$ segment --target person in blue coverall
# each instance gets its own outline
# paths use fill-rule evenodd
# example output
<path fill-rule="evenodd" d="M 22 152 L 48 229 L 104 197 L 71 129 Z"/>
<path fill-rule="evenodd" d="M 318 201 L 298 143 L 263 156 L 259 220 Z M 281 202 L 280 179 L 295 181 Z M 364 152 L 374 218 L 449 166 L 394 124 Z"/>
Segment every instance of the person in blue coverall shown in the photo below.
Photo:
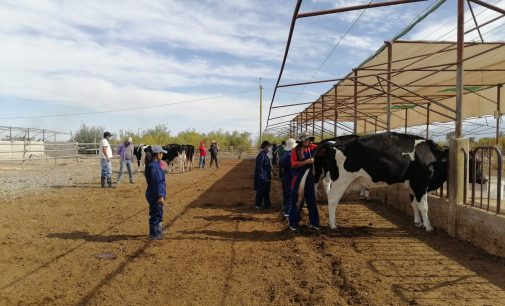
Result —
<path fill-rule="evenodd" d="M 291 161 L 292 173 L 293 177 L 291 183 L 291 190 L 293 198 L 289 213 L 289 226 L 292 231 L 297 231 L 299 222 L 301 209 L 297 207 L 299 187 L 304 175 L 307 173 L 303 192 L 303 196 L 309 211 L 309 228 L 317 230 L 320 230 L 319 216 L 316 201 L 314 183 L 313 165 L 314 161 L 312 155 L 317 145 L 313 144 L 314 138 L 305 133 L 300 136 L 300 145 L 292 152 Z"/>
<path fill-rule="evenodd" d="M 268 157 L 267 154 L 269 151 L 271 146 L 268 141 L 263 141 L 261 145 L 261 150 L 256 158 L 256 162 L 254 180 L 254 189 L 256 192 L 256 196 L 255 207 L 259 210 L 262 206 L 262 201 L 264 204 L 264 208 L 270 208 L 271 204 L 270 199 L 270 193 L 272 174 L 272 166 Z"/>
<path fill-rule="evenodd" d="M 279 165 L 280 163 L 280 168 L 283 193 L 283 215 L 287 218 L 289 215 L 289 210 L 293 197 L 291 193 L 292 170 L 291 163 L 291 158 L 292 150 L 297 146 L 296 139 L 291 138 L 284 142 L 283 140 L 283 153 L 280 158 Z"/>
<path fill-rule="evenodd" d="M 168 153 L 160 146 L 153 146 L 152 151 L 151 160 L 146 162 L 145 175 L 147 183 L 146 198 L 149 204 L 149 217 L 150 238 L 157 240 L 163 239 L 163 228 L 162 224 L 163 220 L 163 208 L 165 203 L 166 191 L 165 174 L 161 167 L 160 162 L 164 154 Z"/>

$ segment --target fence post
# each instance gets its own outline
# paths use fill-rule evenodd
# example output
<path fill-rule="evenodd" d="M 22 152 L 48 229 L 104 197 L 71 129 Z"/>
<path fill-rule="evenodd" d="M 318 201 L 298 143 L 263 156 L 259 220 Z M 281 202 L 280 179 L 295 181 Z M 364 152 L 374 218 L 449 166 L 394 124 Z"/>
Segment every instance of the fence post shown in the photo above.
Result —
<path fill-rule="evenodd" d="M 448 222 L 448 234 L 453 237 L 457 237 L 457 206 L 465 203 L 464 195 L 466 194 L 467 181 L 465 182 L 468 164 L 465 161 L 465 153 L 468 157 L 469 145 L 468 139 L 458 138 L 454 139 L 451 139 L 449 143 L 449 165 L 448 188 L 449 199 Z"/>

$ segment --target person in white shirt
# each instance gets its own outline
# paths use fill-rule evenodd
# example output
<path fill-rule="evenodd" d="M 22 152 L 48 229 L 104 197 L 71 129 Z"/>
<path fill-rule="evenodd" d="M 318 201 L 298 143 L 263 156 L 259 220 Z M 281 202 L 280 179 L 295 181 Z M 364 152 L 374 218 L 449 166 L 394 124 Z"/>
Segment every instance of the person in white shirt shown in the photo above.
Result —
<path fill-rule="evenodd" d="M 107 181 L 108 188 L 112 188 L 112 167 L 110 159 L 112 158 L 112 150 L 109 141 L 113 135 L 109 132 L 105 132 L 103 136 L 104 136 L 99 145 L 99 154 L 101 170 L 101 187 L 104 188 L 105 186 L 105 181 Z"/>

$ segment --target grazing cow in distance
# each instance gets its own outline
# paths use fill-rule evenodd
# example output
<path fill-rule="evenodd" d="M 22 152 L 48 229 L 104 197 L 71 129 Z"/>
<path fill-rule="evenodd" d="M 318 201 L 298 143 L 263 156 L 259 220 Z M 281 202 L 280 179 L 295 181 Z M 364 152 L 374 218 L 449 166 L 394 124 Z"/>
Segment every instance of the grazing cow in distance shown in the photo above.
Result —
<path fill-rule="evenodd" d="M 186 156 L 186 169 L 189 171 L 193 170 L 192 169 L 193 158 L 195 151 L 195 149 L 193 145 L 183 145 Z"/>
<path fill-rule="evenodd" d="M 166 160 L 169 167 L 169 172 L 172 172 L 174 162 L 177 160 L 179 162 L 179 166 L 181 170 L 181 172 L 185 172 L 186 156 L 185 148 L 183 145 L 177 144 L 169 144 L 163 147 L 163 149 L 167 151 L 167 156 L 165 160 Z"/>
<path fill-rule="evenodd" d="M 134 146 L 134 155 L 136 158 L 138 167 L 140 167 L 141 166 L 142 156 L 144 156 L 144 164 L 145 162 L 145 154 L 141 153 L 146 149 L 147 146 L 143 144 L 138 144 L 140 145 Z"/>
<path fill-rule="evenodd" d="M 365 188 L 381 187 L 401 183 L 405 190 L 409 193 L 414 214 L 414 224 L 418 227 L 423 227 L 429 232 L 433 230 L 428 217 L 428 211 L 427 192 L 440 188 L 447 179 L 448 161 L 448 149 L 440 147 L 431 140 L 424 139 L 418 136 L 391 132 L 387 133 L 358 136 L 354 135 L 344 136 L 321 142 L 318 146 L 314 165 L 317 177 L 316 182 L 323 172 L 329 179 L 323 180 L 328 196 L 328 204 L 330 227 L 336 229 L 336 208 L 344 192 L 352 185 L 358 185 Z"/>

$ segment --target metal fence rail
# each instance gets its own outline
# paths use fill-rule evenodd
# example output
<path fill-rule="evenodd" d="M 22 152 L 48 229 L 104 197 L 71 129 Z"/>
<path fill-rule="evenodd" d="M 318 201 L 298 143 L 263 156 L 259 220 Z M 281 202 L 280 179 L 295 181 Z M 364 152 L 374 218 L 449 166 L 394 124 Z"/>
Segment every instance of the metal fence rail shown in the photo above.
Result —
<path fill-rule="evenodd" d="M 490 211 L 494 211 L 499 215 L 501 212 L 501 199 L 503 195 L 502 173 L 503 169 L 503 156 L 501 151 L 499 148 L 492 146 L 475 147 L 471 152 L 473 157 L 470 162 L 471 176 L 471 193 L 470 206 Z M 477 179 L 480 174 L 485 180 L 478 184 Z M 480 185 L 478 189 L 476 184 Z"/>

